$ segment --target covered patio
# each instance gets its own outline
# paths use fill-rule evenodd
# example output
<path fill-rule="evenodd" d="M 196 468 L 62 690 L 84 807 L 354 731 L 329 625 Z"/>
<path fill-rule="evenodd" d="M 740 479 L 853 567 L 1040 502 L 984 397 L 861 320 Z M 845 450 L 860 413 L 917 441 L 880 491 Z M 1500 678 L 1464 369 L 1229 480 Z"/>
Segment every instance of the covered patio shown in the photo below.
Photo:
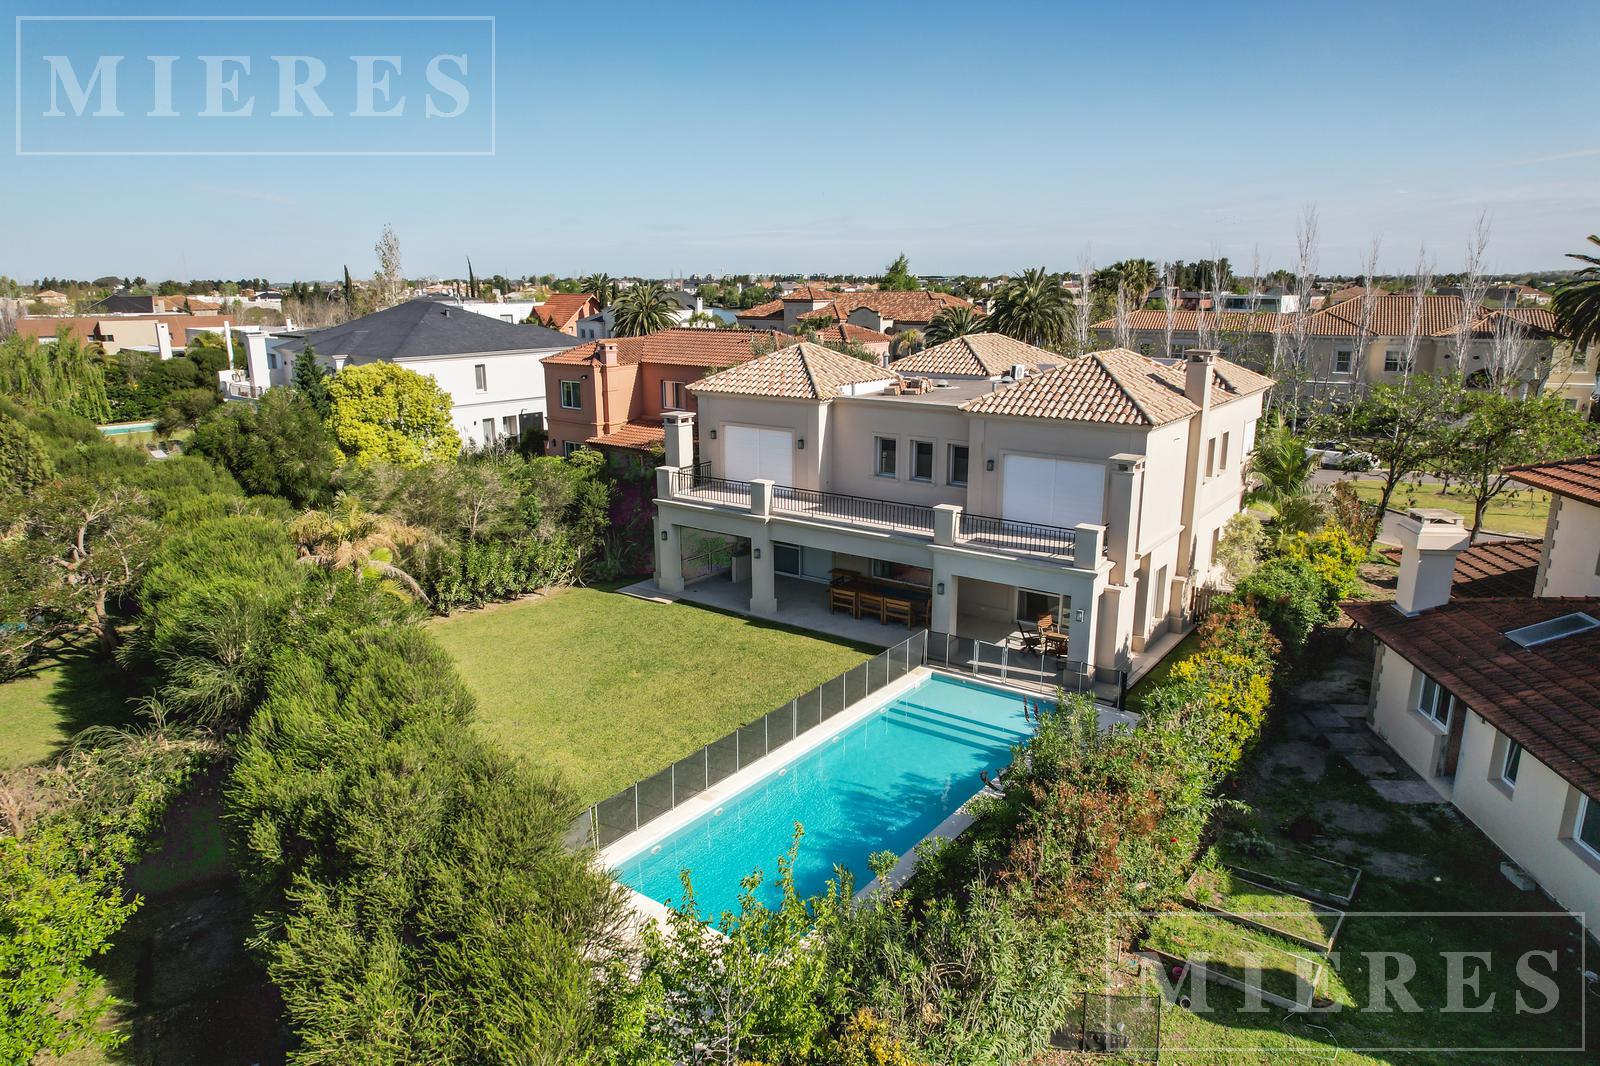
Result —
<path fill-rule="evenodd" d="M 694 603 L 741 615 L 764 618 L 802 629 L 874 646 L 887 647 L 900 643 L 913 631 L 902 625 L 885 625 L 872 618 L 857 618 L 846 612 L 828 610 L 828 585 L 780 574 L 774 578 L 778 610 L 770 614 L 753 614 L 750 609 L 752 593 L 750 578 L 735 580 L 724 574 L 686 585 L 684 592 L 669 595 L 658 588 L 653 580 L 646 580 L 620 590 L 625 594 L 653 600 Z"/>

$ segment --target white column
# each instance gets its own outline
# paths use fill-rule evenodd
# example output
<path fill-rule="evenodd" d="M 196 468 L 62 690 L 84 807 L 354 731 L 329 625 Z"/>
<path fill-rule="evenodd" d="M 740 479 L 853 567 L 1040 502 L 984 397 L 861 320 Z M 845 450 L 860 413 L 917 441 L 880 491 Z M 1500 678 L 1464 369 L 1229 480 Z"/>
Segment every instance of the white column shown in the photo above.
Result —
<path fill-rule="evenodd" d="M 1081 591 L 1072 594 L 1068 624 L 1068 658 L 1088 664 L 1093 664 L 1095 660 L 1096 643 L 1099 618 L 1098 605 L 1091 584 L 1086 583 Z"/>
<path fill-rule="evenodd" d="M 680 529 L 658 514 L 655 520 L 655 579 L 657 586 L 662 592 L 674 595 L 681 594 L 684 589 L 680 535 Z"/>
<path fill-rule="evenodd" d="M 933 584 L 929 623 L 929 630 L 949 634 L 957 634 L 959 579 L 950 571 L 950 567 L 943 553 L 934 553 L 932 576 Z"/>
<path fill-rule="evenodd" d="M 956 544 L 959 519 L 963 509 L 958 505 L 948 504 L 938 504 L 933 507 L 934 517 L 934 544 L 949 546 Z"/>
<path fill-rule="evenodd" d="M 770 615 L 777 613 L 778 609 L 775 587 L 776 578 L 771 538 L 764 523 L 758 532 L 751 535 L 751 592 L 750 611 L 754 614 Z"/>

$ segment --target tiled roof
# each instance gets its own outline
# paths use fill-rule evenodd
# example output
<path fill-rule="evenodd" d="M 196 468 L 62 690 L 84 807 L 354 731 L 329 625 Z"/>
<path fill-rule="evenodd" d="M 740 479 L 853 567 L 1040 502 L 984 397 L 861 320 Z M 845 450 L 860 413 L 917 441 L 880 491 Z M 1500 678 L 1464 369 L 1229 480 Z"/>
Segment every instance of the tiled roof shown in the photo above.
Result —
<path fill-rule="evenodd" d="M 1542 598 L 1503 598 L 1453 602 L 1408 618 L 1386 602 L 1347 604 L 1343 608 L 1350 617 L 1570 783 L 1600 798 L 1600 630 L 1592 630 L 1532 648 L 1522 648 L 1503 635 L 1508 631 L 1579 611 L 1600 617 L 1600 599 Z"/>
<path fill-rule="evenodd" d="M 559 329 L 571 325 L 574 320 L 584 314 L 592 313 L 593 297 L 586 293 L 551 293 L 542 304 L 534 308 L 535 314 L 548 326 Z"/>
<path fill-rule="evenodd" d="M 815 400 L 829 400 L 837 396 L 845 385 L 895 380 L 898 376 L 893 372 L 813 343 L 801 342 L 687 385 L 688 391 L 697 394 L 712 393 Z"/>
<path fill-rule="evenodd" d="M 1000 334 L 980 333 L 952 339 L 896 361 L 891 367 L 902 374 L 968 377 L 994 377 L 1006 374 L 1016 363 L 1033 367 L 1058 365 L 1066 361 L 1064 357 Z"/>
<path fill-rule="evenodd" d="M 1248 395 L 1271 388 L 1276 382 L 1270 377 L 1226 359 L 1218 357 L 1214 361 L 1215 378 L 1228 393 L 1235 395 Z"/>
<path fill-rule="evenodd" d="M 890 336 L 881 332 L 846 322 L 837 322 L 819 329 L 816 333 L 819 342 L 825 343 L 866 344 L 886 344 L 893 340 Z"/>
<path fill-rule="evenodd" d="M 1166 424 L 1195 414 L 1199 409 L 1158 372 L 1169 368 L 1125 349 L 1111 349 L 1073 357 L 1062 366 L 1033 375 L 1016 384 L 963 403 L 962 409 L 973 413 L 1148 426 Z"/>
<path fill-rule="evenodd" d="M 867 308 L 887 319 L 898 322 L 927 323 L 947 306 L 972 306 L 969 301 L 949 294 L 922 290 L 906 292 L 892 291 L 869 291 L 849 293 L 839 293 L 813 286 L 805 286 L 786 296 L 737 313 L 737 318 L 756 320 L 782 316 L 784 302 L 829 301 L 837 318 L 845 318 L 858 309 Z M 825 307 L 802 313 L 802 318 L 824 313 Z"/>
<path fill-rule="evenodd" d="M 1222 312 L 1218 314 L 1209 310 L 1173 310 L 1172 315 L 1174 333 L 1196 333 L 1203 322 L 1209 329 L 1215 329 L 1219 321 L 1223 332 L 1273 332 L 1293 316 L 1277 312 L 1259 311 L 1253 314 L 1246 312 Z M 1164 331 L 1167 327 L 1167 311 L 1163 309 L 1130 311 L 1127 315 L 1128 323 L 1132 330 L 1140 332 Z M 1117 321 L 1112 318 L 1092 324 L 1091 329 L 1104 332 L 1115 331 Z"/>
<path fill-rule="evenodd" d="M 1173 332 L 1196 333 L 1201 322 L 1214 329 L 1219 320 L 1224 332 L 1271 333 L 1294 329 L 1298 315 L 1278 312 L 1222 312 L 1219 316 L 1210 311 L 1178 310 L 1173 312 Z M 1350 290 L 1354 295 L 1303 316 L 1306 330 L 1313 336 L 1355 336 L 1359 330 L 1362 307 L 1360 288 Z M 1416 298 L 1408 293 L 1384 294 L 1374 300 L 1366 334 L 1372 337 L 1409 335 Z M 1442 337 L 1454 335 L 1460 323 L 1463 301 L 1460 296 L 1424 295 L 1419 318 L 1419 336 Z M 1555 318 L 1547 308 L 1484 308 L 1474 325 L 1475 335 L 1486 336 L 1492 331 L 1494 316 L 1503 314 L 1518 320 L 1534 331 L 1555 333 Z M 1165 331 L 1167 324 L 1166 310 L 1135 310 L 1127 314 L 1129 328 L 1142 333 Z M 1115 330 L 1116 319 L 1106 319 L 1090 327 L 1103 333 Z"/>
<path fill-rule="evenodd" d="M 1452 600 L 1507 597 L 1532 597 L 1543 549 L 1543 541 L 1538 539 L 1515 539 L 1503 541 L 1479 543 L 1464 550 L 1457 556 L 1453 575 Z M 1402 548 L 1382 548 L 1383 555 L 1398 563 L 1402 554 Z"/>
<path fill-rule="evenodd" d="M 545 364 L 580 365 L 598 356 L 601 342 L 617 345 L 619 363 L 626 365 L 642 363 L 700 366 L 730 366 L 752 359 L 756 344 L 763 343 L 776 347 L 796 342 L 792 335 L 775 331 L 673 328 L 638 337 L 613 338 L 606 341 L 589 341 L 542 359 Z"/>
<path fill-rule="evenodd" d="M 1600 454 L 1545 464 L 1507 467 L 1504 472 L 1519 482 L 1591 505 L 1600 506 Z"/>
<path fill-rule="evenodd" d="M 662 423 L 658 421 L 631 421 L 611 433 L 589 437 L 584 443 L 594 445 L 646 450 L 664 444 L 664 431 Z"/>

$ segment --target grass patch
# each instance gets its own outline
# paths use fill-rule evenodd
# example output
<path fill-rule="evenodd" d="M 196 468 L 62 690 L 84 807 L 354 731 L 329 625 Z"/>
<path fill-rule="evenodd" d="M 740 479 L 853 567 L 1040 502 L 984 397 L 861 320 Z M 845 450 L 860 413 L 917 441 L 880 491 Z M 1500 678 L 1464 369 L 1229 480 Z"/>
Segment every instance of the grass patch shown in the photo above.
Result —
<path fill-rule="evenodd" d="M 1321 950 L 1330 949 L 1342 916 L 1342 912 L 1293 894 L 1253 883 L 1230 870 L 1214 866 L 1205 866 L 1196 871 L 1188 886 L 1191 898 L 1198 904 L 1238 916 Z"/>
<path fill-rule="evenodd" d="M 1310 853 L 1278 845 L 1255 855 L 1223 846 L 1217 850 L 1221 861 L 1254 880 L 1292 891 L 1304 890 L 1320 897 L 1341 902 L 1349 902 L 1358 883 L 1359 871 L 1349 866 Z"/>
<path fill-rule="evenodd" d="M 82 729 L 95 725 L 121 725 L 132 719 L 131 694 L 119 669 L 111 662 L 85 654 L 73 653 L 43 665 L 30 675 L 0 685 L 0 771 L 43 762 L 55 755 Z"/>
<path fill-rule="evenodd" d="M 1189 634 L 1146 674 L 1128 690 L 1127 702 L 1129 711 L 1139 714 L 1143 709 L 1143 701 L 1149 694 L 1165 682 L 1176 664 L 1197 654 L 1200 649 L 1198 630 Z"/>
<path fill-rule="evenodd" d="M 1204 965 L 1207 970 L 1260 988 L 1292 1002 L 1308 1004 L 1314 991 L 1325 995 L 1328 990 L 1320 988 L 1325 979 L 1325 962 L 1290 942 L 1239 925 L 1219 916 L 1193 912 L 1174 912 L 1160 916 L 1151 923 L 1145 946 L 1171 956 Z"/>
<path fill-rule="evenodd" d="M 1504 494 L 1493 501 L 1485 512 L 1484 529 L 1491 532 L 1537 537 L 1544 536 L 1550 503 L 1549 494 L 1533 489 L 1522 489 Z M 1402 511 L 1412 507 L 1442 508 L 1461 514 L 1470 529 L 1473 508 L 1471 499 L 1461 493 L 1448 491 L 1446 486 L 1433 483 L 1408 483 L 1402 482 L 1391 498 L 1390 508 Z M 1375 503 L 1381 497 L 1382 482 L 1368 480 L 1354 480 L 1349 482 L 1362 500 Z"/>
<path fill-rule="evenodd" d="M 464 613 L 432 623 L 434 634 L 453 657 L 477 700 L 480 731 L 509 750 L 561 771 L 583 803 L 597 802 L 863 661 L 879 650 L 688 604 L 654 604 L 609 590 L 575 588 L 534 599 Z"/>

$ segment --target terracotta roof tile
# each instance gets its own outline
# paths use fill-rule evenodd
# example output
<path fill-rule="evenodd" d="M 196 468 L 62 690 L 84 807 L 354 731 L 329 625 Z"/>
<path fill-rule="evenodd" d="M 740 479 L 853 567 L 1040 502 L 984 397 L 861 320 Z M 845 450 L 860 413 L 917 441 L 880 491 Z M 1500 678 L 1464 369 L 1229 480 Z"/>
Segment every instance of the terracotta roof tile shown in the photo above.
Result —
<path fill-rule="evenodd" d="M 1005 374 L 1016 364 L 1038 367 L 1060 365 L 1066 361 L 1066 357 L 999 334 L 979 333 L 952 339 L 894 362 L 891 368 L 903 374 L 967 377 L 997 377 Z"/>
<path fill-rule="evenodd" d="M 1533 595 L 1544 542 L 1538 539 L 1516 539 L 1472 545 L 1457 556 L 1453 577 L 1452 599 L 1471 598 L 1529 597 Z M 1398 563 L 1403 551 L 1398 547 L 1381 549 L 1385 556 Z"/>
<path fill-rule="evenodd" d="M 907 292 L 891 291 L 874 291 L 839 293 L 813 286 L 805 286 L 786 296 L 737 313 L 739 320 L 754 320 L 781 317 L 785 302 L 829 301 L 837 318 L 847 318 L 858 309 L 867 308 L 887 319 L 914 324 L 925 324 L 948 306 L 973 306 L 968 301 L 950 294 L 921 290 Z M 820 307 L 814 310 L 802 312 L 802 318 L 823 313 L 829 309 Z"/>
<path fill-rule="evenodd" d="M 581 293 L 551 293 L 542 304 L 534 308 L 534 312 L 545 325 L 557 329 L 564 329 L 574 323 L 578 318 L 595 313 L 598 306 L 591 294 Z"/>
<path fill-rule="evenodd" d="M 801 342 L 689 384 L 687 389 L 694 394 L 728 394 L 815 400 L 832 400 L 846 385 L 899 380 L 894 372 L 813 343 Z"/>
<path fill-rule="evenodd" d="M 1600 630 L 1592 630 L 1532 648 L 1522 648 L 1503 635 L 1513 629 L 1580 611 L 1600 618 L 1600 599 L 1538 598 L 1503 598 L 1453 602 L 1409 618 L 1385 602 L 1344 605 L 1345 613 L 1547 766 L 1583 791 L 1600 799 Z"/>
<path fill-rule="evenodd" d="M 1504 472 L 1519 482 L 1591 505 L 1600 506 L 1600 454 L 1552 463 L 1507 467 Z"/>
<path fill-rule="evenodd" d="M 1173 331 L 1179 333 L 1196 333 L 1203 322 L 1210 329 L 1216 329 L 1219 323 L 1224 332 L 1273 332 L 1293 316 L 1275 312 L 1223 312 L 1219 315 L 1211 310 L 1173 310 Z M 1130 311 L 1127 316 L 1130 328 L 1139 332 L 1165 331 L 1167 323 L 1167 311 L 1163 309 Z M 1113 332 L 1117 321 L 1113 318 L 1094 323 L 1090 328 L 1103 332 Z"/>
<path fill-rule="evenodd" d="M 644 450 L 664 444 L 664 429 L 661 421 L 640 421 L 628 422 L 611 433 L 589 437 L 584 442 L 591 445 L 617 447 Z"/>
<path fill-rule="evenodd" d="M 1201 322 L 1214 329 L 1219 321 L 1223 332 L 1270 333 L 1294 330 L 1298 316 L 1292 313 L 1266 312 L 1223 312 L 1219 315 L 1210 311 L 1178 310 L 1173 313 L 1173 332 L 1196 333 Z M 1359 288 L 1352 296 L 1308 313 L 1304 318 L 1306 331 L 1313 336 L 1355 336 L 1359 330 L 1362 307 Z M 1399 337 L 1409 335 L 1416 298 L 1408 293 L 1384 294 L 1374 300 L 1367 332 L 1371 337 Z M 1424 295 L 1419 313 L 1419 335 L 1426 337 L 1452 336 L 1460 324 L 1463 302 L 1460 296 Z M 1483 308 L 1474 326 L 1475 336 L 1487 336 L 1492 332 L 1495 316 L 1504 314 L 1521 322 L 1532 331 L 1555 333 L 1555 318 L 1548 308 Z M 1129 328 L 1142 333 L 1165 331 L 1167 320 L 1166 310 L 1138 310 L 1128 313 Z M 1115 329 L 1115 318 L 1094 323 L 1091 328 L 1104 334 Z"/>
<path fill-rule="evenodd" d="M 1123 348 L 1078 355 L 1059 367 L 1026 377 L 1023 381 L 963 403 L 962 409 L 976 414 L 1016 416 L 1133 425 L 1163 425 L 1195 414 L 1199 409 L 1161 374 L 1169 368 Z"/>
<path fill-rule="evenodd" d="M 702 366 L 730 366 L 752 359 L 756 344 L 763 343 L 777 347 L 796 342 L 792 335 L 774 331 L 673 328 L 638 337 L 613 338 L 606 341 L 589 341 L 545 358 L 542 363 L 561 365 L 576 365 L 585 363 L 598 356 L 600 343 L 617 344 L 619 363 L 626 365 L 645 363 Z"/>

